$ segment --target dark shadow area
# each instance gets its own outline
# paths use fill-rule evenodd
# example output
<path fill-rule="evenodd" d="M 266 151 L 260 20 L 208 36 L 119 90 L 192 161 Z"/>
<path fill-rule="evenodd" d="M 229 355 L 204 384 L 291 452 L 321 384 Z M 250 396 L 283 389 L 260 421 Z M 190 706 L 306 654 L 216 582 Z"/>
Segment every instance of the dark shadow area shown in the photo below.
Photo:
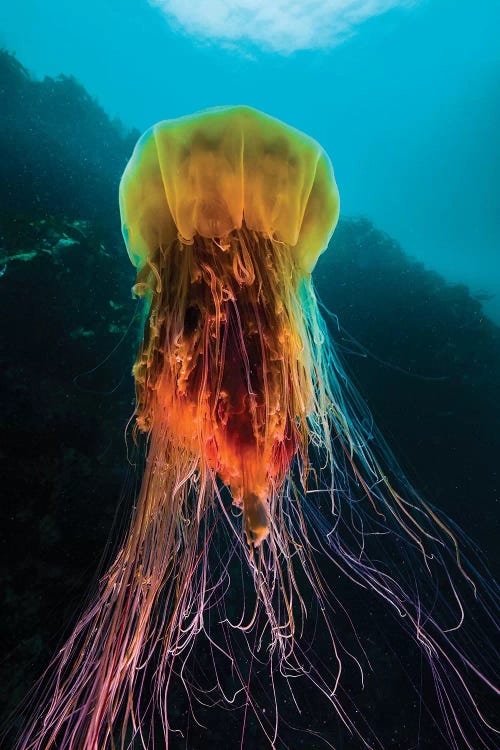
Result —
<path fill-rule="evenodd" d="M 3 179 L 0 189 L 0 293 L 2 301 L 0 356 L 2 502 L 0 506 L 0 643 L 0 706 L 2 721 L 20 703 L 72 627 L 95 581 L 100 560 L 112 554 L 106 547 L 115 518 L 114 544 L 126 524 L 141 473 L 129 464 L 126 441 L 134 458 L 131 431 L 124 432 L 135 405 L 131 367 L 141 331 L 141 315 L 130 291 L 135 277 L 119 233 L 118 183 L 137 136 L 111 121 L 75 79 L 63 77 L 34 82 L 16 59 L 3 51 L 0 55 L 0 159 Z M 400 247 L 365 219 L 343 219 L 315 273 L 317 293 L 333 315 L 327 320 L 347 368 L 393 451 L 419 492 L 455 520 L 484 551 L 493 570 L 497 564 L 500 436 L 500 329 L 484 316 L 481 305 L 464 286 L 451 285 L 406 256 Z M 391 614 L 371 596 L 351 602 L 361 621 L 360 634 L 366 641 L 372 666 L 364 691 L 353 669 L 351 700 L 359 706 L 385 748 L 422 748 L 443 748 L 442 739 L 407 682 L 421 658 Z M 306 681 L 296 689 L 304 710 L 300 717 L 283 685 L 283 747 L 325 748 L 319 739 L 293 731 L 285 724 L 319 727 L 338 750 L 356 750 L 358 744 L 341 728 L 330 704 L 315 697 Z M 170 749 L 239 748 L 242 716 L 241 710 L 199 709 L 200 727 L 190 719 L 188 740 L 174 737 Z M 181 689 L 172 695 L 172 719 L 184 727 L 190 707 Z M 245 747 L 264 748 L 255 721 L 248 719 Z M 431 680 L 425 673 L 418 687 L 437 713 Z M 324 662 L 333 659 L 326 640 L 319 636 L 315 647 Z M 330 572 L 337 595 L 353 596 L 352 589 Z M 194 651 L 192 663 L 208 670 L 207 655 Z M 311 604 L 310 638 L 314 642 L 314 609 Z"/>

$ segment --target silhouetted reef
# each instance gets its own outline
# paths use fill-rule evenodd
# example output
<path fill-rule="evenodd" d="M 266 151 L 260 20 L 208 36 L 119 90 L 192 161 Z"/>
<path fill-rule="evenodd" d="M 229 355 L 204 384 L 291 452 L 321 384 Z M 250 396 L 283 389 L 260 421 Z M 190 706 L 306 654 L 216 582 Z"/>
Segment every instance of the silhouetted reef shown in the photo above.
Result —
<path fill-rule="evenodd" d="M 23 66 L 8 52 L 0 50 L 0 152 L 2 156 L 2 180 L 0 189 L 1 211 L 0 233 L 4 234 L 10 246 L 17 241 L 14 220 L 30 220 L 52 216 L 84 217 L 100 225 L 103 231 L 119 228 L 116 194 L 116 180 L 126 164 L 139 133 L 125 130 L 118 121 L 110 119 L 99 105 L 73 77 L 61 76 L 54 78 L 47 77 L 42 81 L 33 80 Z"/>

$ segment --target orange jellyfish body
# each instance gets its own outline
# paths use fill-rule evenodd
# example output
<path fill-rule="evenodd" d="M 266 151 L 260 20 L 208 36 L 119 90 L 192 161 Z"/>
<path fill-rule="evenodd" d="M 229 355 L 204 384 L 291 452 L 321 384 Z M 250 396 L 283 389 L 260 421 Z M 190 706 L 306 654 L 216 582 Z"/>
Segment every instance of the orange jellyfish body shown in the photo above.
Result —
<path fill-rule="evenodd" d="M 313 394 L 311 357 L 305 344 L 303 313 L 295 298 L 301 279 L 308 275 L 326 246 L 337 221 L 339 209 L 338 193 L 328 157 L 315 141 L 276 120 L 245 106 L 215 109 L 198 115 L 158 124 L 142 137 L 121 181 L 120 200 L 124 234 L 131 259 L 138 266 L 137 294 L 149 296 L 150 309 L 144 342 L 134 369 L 138 398 L 138 425 L 147 431 L 155 420 L 165 421 L 170 436 L 202 459 L 230 488 L 234 503 L 243 507 L 245 533 L 255 547 L 267 536 L 269 527 L 269 497 L 280 488 L 291 459 L 299 449 L 306 455 L 305 425 Z"/>

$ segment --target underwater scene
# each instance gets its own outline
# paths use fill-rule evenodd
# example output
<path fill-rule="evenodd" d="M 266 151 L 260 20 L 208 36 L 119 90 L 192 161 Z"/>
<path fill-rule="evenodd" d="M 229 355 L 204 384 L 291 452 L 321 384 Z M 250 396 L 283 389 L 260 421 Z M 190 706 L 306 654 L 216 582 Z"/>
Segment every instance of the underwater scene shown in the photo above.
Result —
<path fill-rule="evenodd" d="M 0 750 L 495 750 L 500 744 L 498 657 L 500 444 L 500 7 L 496 0 L 117 0 L 78 2 L 27 0 L 0 7 L 0 361 L 2 501 L 0 505 Z"/>

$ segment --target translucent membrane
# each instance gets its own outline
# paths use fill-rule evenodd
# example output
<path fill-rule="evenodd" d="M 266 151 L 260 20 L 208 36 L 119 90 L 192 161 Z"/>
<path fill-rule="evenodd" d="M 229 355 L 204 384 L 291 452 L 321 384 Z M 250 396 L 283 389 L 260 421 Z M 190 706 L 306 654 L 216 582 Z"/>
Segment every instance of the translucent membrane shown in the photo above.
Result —
<path fill-rule="evenodd" d="M 121 181 L 120 204 L 125 239 L 132 262 L 140 268 L 159 246 L 167 246 L 178 234 L 189 242 L 196 234 L 205 238 L 219 237 L 241 228 L 244 222 L 248 229 L 263 233 L 289 245 L 296 264 L 305 273 L 311 271 L 333 232 L 339 215 L 339 198 L 330 160 L 318 143 L 304 134 L 265 114 L 246 106 L 218 108 L 175 120 L 160 122 L 144 134 L 138 143 Z"/>

